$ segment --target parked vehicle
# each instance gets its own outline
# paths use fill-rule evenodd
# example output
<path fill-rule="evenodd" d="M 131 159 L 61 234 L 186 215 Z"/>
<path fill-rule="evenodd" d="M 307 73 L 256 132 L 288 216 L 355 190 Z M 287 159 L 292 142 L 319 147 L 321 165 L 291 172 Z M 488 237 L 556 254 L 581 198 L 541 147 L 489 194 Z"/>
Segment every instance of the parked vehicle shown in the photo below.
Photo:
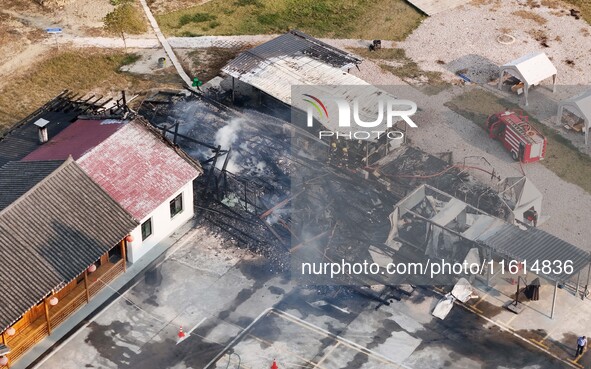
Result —
<path fill-rule="evenodd" d="M 487 120 L 487 126 L 489 133 L 489 137 L 500 141 L 509 152 L 514 160 L 529 163 L 544 159 L 547 143 L 547 138 L 543 135 L 529 123 L 529 117 L 524 115 L 522 111 L 504 111 L 489 116 Z"/>

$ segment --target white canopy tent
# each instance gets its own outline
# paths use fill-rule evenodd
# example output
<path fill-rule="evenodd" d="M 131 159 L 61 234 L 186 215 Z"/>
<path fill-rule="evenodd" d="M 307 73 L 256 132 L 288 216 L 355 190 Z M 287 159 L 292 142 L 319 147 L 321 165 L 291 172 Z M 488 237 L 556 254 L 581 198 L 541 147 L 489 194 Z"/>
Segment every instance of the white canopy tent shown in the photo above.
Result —
<path fill-rule="evenodd" d="M 553 79 L 553 92 L 555 92 L 557 75 L 557 70 L 546 54 L 542 52 L 532 53 L 510 62 L 500 67 L 500 75 L 498 87 L 500 89 L 502 88 L 503 78 L 505 73 L 509 73 L 523 82 L 524 86 L 525 104 L 527 107 L 528 103 L 528 91 L 530 87 L 538 84 L 545 79 L 552 77 Z"/>
<path fill-rule="evenodd" d="M 588 142 L 589 131 L 591 124 L 591 90 L 589 90 L 584 93 L 575 97 L 563 101 L 558 105 L 558 109 L 557 122 L 560 124 L 563 114 L 564 109 L 566 106 L 570 110 L 572 109 L 574 113 L 584 119 L 584 123 L 585 143 L 587 146 Z"/>
<path fill-rule="evenodd" d="M 527 177 L 508 177 L 499 184 L 499 195 L 504 202 L 513 214 L 508 220 L 517 225 L 525 223 L 526 224 L 530 223 L 523 214 L 532 207 L 538 214 L 538 225 L 542 224 L 547 217 L 543 216 L 542 209 L 542 205 L 543 195 Z"/>

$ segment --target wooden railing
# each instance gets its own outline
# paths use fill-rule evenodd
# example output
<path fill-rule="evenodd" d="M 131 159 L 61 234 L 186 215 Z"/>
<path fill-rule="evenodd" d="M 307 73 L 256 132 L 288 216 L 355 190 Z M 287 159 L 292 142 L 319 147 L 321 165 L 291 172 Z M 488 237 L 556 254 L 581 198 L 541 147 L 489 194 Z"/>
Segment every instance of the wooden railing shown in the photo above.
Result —
<path fill-rule="evenodd" d="M 118 275 L 122 274 L 124 270 L 124 266 L 123 261 L 120 261 L 115 264 L 108 270 L 94 281 L 91 283 L 89 283 L 89 294 L 91 297 L 98 293 L 104 286 L 112 282 Z"/>
<path fill-rule="evenodd" d="M 76 294 L 64 307 L 60 309 L 56 312 L 50 315 L 50 327 L 52 328 L 56 327 L 64 321 L 71 315 L 79 308 L 86 303 L 86 294 L 84 288 L 80 291 L 71 291 Z"/>
<path fill-rule="evenodd" d="M 11 351 L 8 356 L 9 360 L 9 364 L 23 355 L 27 351 L 44 338 L 48 336 L 48 329 L 46 324 L 41 324 L 29 330 L 31 331 L 26 332 L 26 336 L 17 336 L 11 340 L 7 340 L 7 344 L 11 347 Z M 0 369 L 8 368 L 8 366 L 2 366 Z"/>
<path fill-rule="evenodd" d="M 47 323 L 45 317 L 41 317 L 15 336 L 7 339 L 7 344 L 11 350 L 8 356 L 9 360 L 8 366 L 0 366 L 0 369 L 8 369 L 11 363 L 15 361 L 19 358 L 37 343 L 49 335 Z M 77 287 L 66 296 L 62 300 L 59 305 L 50 309 L 50 325 L 51 329 L 55 328 L 66 320 L 70 316 L 86 303 L 86 291 L 82 283 L 79 288 Z M 95 295 L 104 287 L 125 271 L 124 260 L 119 261 L 102 270 L 99 268 L 96 273 L 96 278 L 89 278 L 88 290 L 91 297 Z"/>

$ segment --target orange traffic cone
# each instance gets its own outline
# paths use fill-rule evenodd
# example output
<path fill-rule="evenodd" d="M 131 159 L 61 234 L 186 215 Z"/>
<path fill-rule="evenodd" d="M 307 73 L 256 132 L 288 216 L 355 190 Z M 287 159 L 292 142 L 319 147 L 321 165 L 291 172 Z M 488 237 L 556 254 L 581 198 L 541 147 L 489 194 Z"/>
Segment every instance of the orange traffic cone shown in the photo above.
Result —
<path fill-rule="evenodd" d="M 271 369 L 279 369 L 275 359 L 274 359 L 272 364 Z"/>
<path fill-rule="evenodd" d="M 182 338 L 181 339 L 185 337 L 185 334 L 183 330 L 182 326 L 180 326 L 178 334 L 178 338 Z"/>

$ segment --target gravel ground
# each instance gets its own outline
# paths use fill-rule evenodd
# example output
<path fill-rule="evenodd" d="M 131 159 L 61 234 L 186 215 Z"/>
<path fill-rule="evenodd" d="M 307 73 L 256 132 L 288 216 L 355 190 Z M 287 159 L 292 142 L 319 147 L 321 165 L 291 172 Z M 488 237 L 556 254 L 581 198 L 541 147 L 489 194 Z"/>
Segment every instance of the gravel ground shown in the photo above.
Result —
<path fill-rule="evenodd" d="M 577 20 L 568 14 L 566 9 L 552 9 L 542 6 L 534 8 L 527 6 L 525 1 L 509 0 L 499 0 L 500 5 L 467 5 L 441 13 L 427 19 L 403 42 L 397 45 L 406 50 L 408 56 L 417 62 L 423 69 L 450 73 L 448 69 L 451 65 L 454 72 L 460 69 L 469 69 L 480 66 L 489 67 L 486 62 L 491 62 L 495 65 L 500 65 L 532 52 L 543 51 L 552 59 L 558 71 L 558 77 L 561 84 L 591 84 L 591 27 L 583 19 Z M 505 33 L 515 37 L 515 42 L 509 45 L 504 45 L 498 42 L 498 37 Z M 538 16 L 538 21 L 544 24 L 514 15 L 515 11 L 529 12 L 533 17 Z M 548 47 L 541 46 L 540 41 L 536 40 L 534 34 L 547 36 Z M 445 61 L 444 65 L 437 64 L 437 60 Z M 569 59 L 574 65 L 566 64 Z M 474 59 L 479 59 L 478 63 L 474 64 Z"/>

